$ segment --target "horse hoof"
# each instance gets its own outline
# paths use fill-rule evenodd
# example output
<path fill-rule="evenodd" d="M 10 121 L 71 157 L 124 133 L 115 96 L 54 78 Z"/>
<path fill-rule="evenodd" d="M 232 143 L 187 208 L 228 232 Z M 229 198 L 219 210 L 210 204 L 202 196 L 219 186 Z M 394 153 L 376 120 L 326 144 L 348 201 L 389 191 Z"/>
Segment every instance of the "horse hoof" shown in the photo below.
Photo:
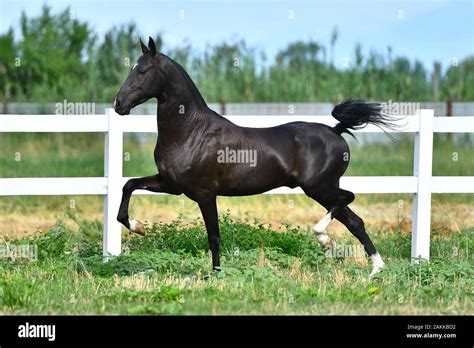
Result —
<path fill-rule="evenodd" d="M 332 240 L 329 240 L 326 244 L 322 245 L 324 251 L 331 251 L 335 248 L 333 248 L 333 244 Z"/>
<path fill-rule="evenodd" d="M 129 225 L 130 223 L 130 231 L 134 232 L 143 236 L 146 234 L 146 231 L 142 223 L 138 220 L 130 220 Z"/>
<path fill-rule="evenodd" d="M 325 251 L 330 250 L 333 248 L 333 242 L 329 236 L 326 233 L 316 234 L 316 238 L 318 242 Z"/>
<path fill-rule="evenodd" d="M 369 278 L 371 278 L 376 274 L 380 272 L 383 268 L 383 266 L 381 267 L 373 267 L 372 271 L 369 276 Z"/>

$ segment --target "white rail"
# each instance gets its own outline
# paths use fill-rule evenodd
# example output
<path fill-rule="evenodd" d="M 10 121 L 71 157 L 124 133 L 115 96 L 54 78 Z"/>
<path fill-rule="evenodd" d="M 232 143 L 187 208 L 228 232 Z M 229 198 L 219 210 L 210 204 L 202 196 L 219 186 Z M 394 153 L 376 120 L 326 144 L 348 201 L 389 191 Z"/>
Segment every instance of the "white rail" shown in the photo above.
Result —
<path fill-rule="evenodd" d="M 116 114 L 113 109 L 107 109 L 105 115 L 0 115 L 0 132 L 105 132 L 105 150 L 104 177 L 68 178 L 0 178 L 0 196 L 23 195 L 47 195 L 100 194 L 105 196 L 104 209 L 104 235 L 103 252 L 106 259 L 110 256 L 119 255 L 121 251 L 121 224 L 116 221 L 123 186 L 128 179 L 122 176 L 123 132 L 157 132 L 155 116 L 128 116 L 122 117 Z M 416 263 L 417 258 L 429 259 L 430 249 L 430 237 L 431 193 L 474 193 L 474 176 L 446 176 L 432 177 L 433 133 L 474 133 L 474 117 L 434 118 L 434 110 L 421 110 L 417 116 L 409 116 L 402 121 L 404 128 L 400 132 L 416 133 L 415 139 L 414 176 L 371 176 L 341 177 L 341 187 L 356 193 L 413 193 L 412 258 Z M 329 116 L 260 116 L 227 116 L 231 121 L 241 126 L 258 127 L 268 127 L 293 121 L 318 122 L 333 126 L 337 121 Z M 281 187 L 267 192 L 267 194 L 301 194 L 303 190 Z M 382 132 L 379 128 L 371 125 L 357 132 Z M 141 190 L 134 194 L 153 194 Z"/>

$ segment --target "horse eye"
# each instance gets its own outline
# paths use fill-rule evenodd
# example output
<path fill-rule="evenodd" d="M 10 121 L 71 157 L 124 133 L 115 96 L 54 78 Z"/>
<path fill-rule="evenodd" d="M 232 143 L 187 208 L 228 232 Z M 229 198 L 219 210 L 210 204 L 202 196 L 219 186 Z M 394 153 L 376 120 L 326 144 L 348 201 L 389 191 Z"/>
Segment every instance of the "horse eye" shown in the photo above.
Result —
<path fill-rule="evenodd" d="M 141 74 L 144 74 L 145 72 L 145 70 L 141 68 L 137 71 Z"/>

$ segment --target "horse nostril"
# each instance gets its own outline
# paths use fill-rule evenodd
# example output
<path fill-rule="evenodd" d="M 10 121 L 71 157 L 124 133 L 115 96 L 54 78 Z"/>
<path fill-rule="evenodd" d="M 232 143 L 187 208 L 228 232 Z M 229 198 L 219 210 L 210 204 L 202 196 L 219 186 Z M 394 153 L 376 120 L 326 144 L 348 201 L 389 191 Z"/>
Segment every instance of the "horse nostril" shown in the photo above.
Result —
<path fill-rule="evenodd" d="M 116 98 L 114 101 L 114 106 L 113 104 L 114 108 L 115 108 L 119 107 L 121 103 L 120 104 L 120 100 Z"/>

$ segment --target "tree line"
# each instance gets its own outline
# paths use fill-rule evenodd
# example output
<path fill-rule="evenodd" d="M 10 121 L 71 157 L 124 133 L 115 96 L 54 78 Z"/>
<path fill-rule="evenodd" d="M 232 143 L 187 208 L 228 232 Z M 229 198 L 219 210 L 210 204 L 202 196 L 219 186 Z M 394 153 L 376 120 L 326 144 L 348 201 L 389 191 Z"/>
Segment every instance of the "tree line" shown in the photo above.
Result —
<path fill-rule="evenodd" d="M 349 57 L 346 67 L 338 68 L 333 61 L 339 33 L 335 27 L 331 36 L 329 48 L 315 41 L 300 41 L 291 43 L 277 54 L 270 64 L 264 53 L 248 46 L 243 39 L 209 46 L 204 53 L 197 53 L 190 44 L 169 48 L 164 47 L 161 33 L 155 36 L 157 48 L 177 61 L 187 70 L 208 102 L 333 102 L 350 97 L 369 100 L 424 101 L 474 101 L 474 54 L 454 63 L 443 72 L 438 62 L 429 70 L 421 62 L 395 55 L 390 47 L 384 53 L 372 51 L 364 55 L 361 44 L 355 46 L 353 57 Z M 138 42 L 140 35 L 135 24 L 131 23 L 113 27 L 100 39 L 87 22 L 74 18 L 68 9 L 53 15 L 49 7 L 44 6 L 40 16 L 29 18 L 23 13 L 20 20 L 21 40 L 15 40 L 13 29 L 0 35 L 0 86 L 3 102 L 56 102 L 60 100 L 111 102 L 134 62 L 141 54 Z"/>

